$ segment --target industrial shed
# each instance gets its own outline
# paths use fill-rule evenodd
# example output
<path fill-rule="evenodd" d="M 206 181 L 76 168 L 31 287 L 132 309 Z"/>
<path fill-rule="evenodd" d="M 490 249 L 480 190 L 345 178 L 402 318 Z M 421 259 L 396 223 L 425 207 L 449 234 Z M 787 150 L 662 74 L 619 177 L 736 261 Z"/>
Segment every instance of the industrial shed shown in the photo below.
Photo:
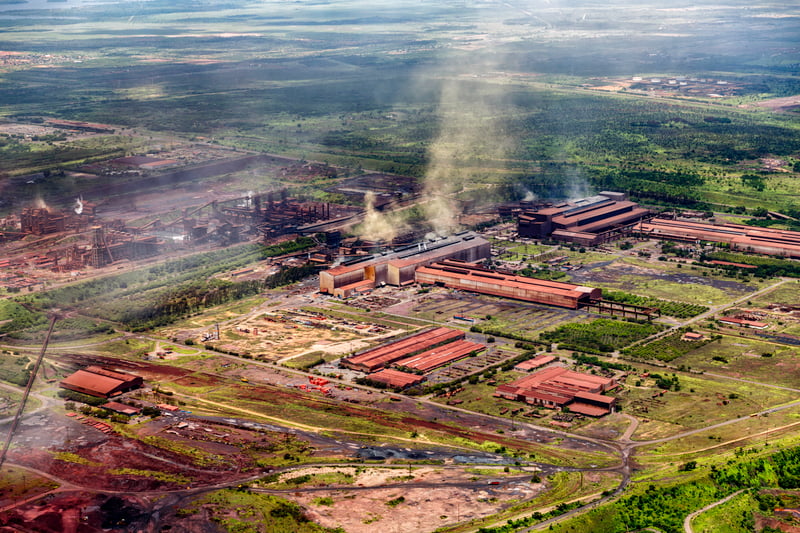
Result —
<path fill-rule="evenodd" d="M 465 339 L 465 332 L 453 329 L 440 327 L 423 331 L 411 336 L 371 349 L 341 360 L 339 365 L 356 371 L 373 372 L 386 367 L 400 360 L 405 359 L 434 348 L 450 343 Z"/>
<path fill-rule="evenodd" d="M 143 386 L 143 378 L 129 374 L 95 366 L 90 366 L 83 370 L 79 370 L 64 379 L 59 385 L 63 388 L 96 397 L 109 398 Z"/>
<path fill-rule="evenodd" d="M 524 372 L 529 372 L 536 369 L 540 368 L 556 360 L 556 357 L 548 355 L 540 354 L 534 358 L 529 360 L 524 361 L 518 364 L 514 368 L 514 370 Z"/>
<path fill-rule="evenodd" d="M 590 416 L 601 416 L 612 411 L 616 401 L 613 397 L 605 396 L 600 393 L 616 388 L 617 384 L 614 379 L 571 371 L 563 367 L 551 367 L 497 388 L 494 396 L 549 408 L 569 407 L 570 410 Z"/>
<path fill-rule="evenodd" d="M 320 273 L 320 292 L 346 298 L 359 290 L 364 290 L 384 283 L 396 286 L 413 283 L 415 270 L 420 266 L 447 259 L 457 259 L 471 262 L 491 257 L 491 246 L 487 240 L 472 232 L 462 232 L 449 237 L 426 241 L 405 247 L 392 253 L 369 256 L 350 261 Z"/>
<path fill-rule="evenodd" d="M 549 237 L 568 242 L 585 245 L 594 245 L 608 240 L 609 235 L 631 226 L 650 216 L 650 211 L 624 199 L 624 193 L 603 192 L 598 195 L 538 209 L 522 211 L 518 219 L 518 232 L 520 236 L 542 239 Z"/>
<path fill-rule="evenodd" d="M 141 409 L 117 402 L 111 401 L 101 406 L 102 408 L 121 414 L 129 416 L 133 416 L 137 415 L 141 413 Z"/>
<path fill-rule="evenodd" d="M 749 320 L 732 317 L 722 317 L 717 320 L 721 323 L 727 325 L 763 330 L 768 328 L 769 324 L 764 322 L 756 321 Z"/>
<path fill-rule="evenodd" d="M 426 378 L 424 376 L 400 371 L 393 369 L 385 369 L 378 372 L 367 375 L 367 379 L 371 381 L 384 384 L 396 390 L 401 390 L 424 382 Z"/>
<path fill-rule="evenodd" d="M 455 289 L 568 308 L 576 309 L 581 305 L 602 298 L 602 289 L 593 288 L 566 283 L 538 279 L 501 273 L 465 263 L 451 260 L 416 269 L 416 282 L 424 284 L 436 284 Z"/>
<path fill-rule="evenodd" d="M 399 360 L 394 363 L 394 366 L 400 367 L 411 370 L 426 373 L 446 365 L 476 354 L 485 349 L 484 345 L 464 340 L 458 340 L 418 354 L 408 358 Z"/>
<path fill-rule="evenodd" d="M 655 218 L 648 222 L 636 227 L 638 232 L 652 238 L 689 242 L 696 242 L 700 241 L 728 243 L 733 250 L 800 259 L 800 232 L 767 228 L 760 228 L 736 224 L 711 224 Z"/>

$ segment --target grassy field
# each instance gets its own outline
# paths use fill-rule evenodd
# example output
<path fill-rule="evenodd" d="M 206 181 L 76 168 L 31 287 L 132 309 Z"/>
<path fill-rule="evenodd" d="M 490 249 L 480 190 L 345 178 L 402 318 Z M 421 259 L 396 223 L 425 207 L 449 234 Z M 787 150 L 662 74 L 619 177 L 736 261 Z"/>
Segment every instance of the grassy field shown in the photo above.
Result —
<path fill-rule="evenodd" d="M 323 527 L 307 519 L 298 505 L 288 500 L 273 495 L 252 493 L 248 491 L 237 491 L 233 489 L 223 489 L 203 496 L 178 511 L 180 517 L 187 518 L 198 512 L 201 507 L 210 511 L 214 522 L 226 531 L 246 531 L 256 533 L 263 533 L 284 531 L 298 533 L 335 533 L 333 529 Z"/>
<path fill-rule="evenodd" d="M 474 530 L 479 527 L 487 528 L 506 523 L 508 519 L 528 516 L 534 512 L 547 512 L 559 503 L 578 499 L 597 494 L 602 491 L 612 489 L 619 484 L 619 479 L 615 474 L 607 473 L 600 476 L 592 475 L 588 478 L 585 474 L 572 472 L 560 472 L 547 478 L 545 482 L 549 490 L 537 497 L 529 501 L 515 505 L 504 511 L 481 520 L 474 520 L 469 523 L 451 527 L 439 528 L 436 532 L 445 533 L 463 533 Z"/>
<path fill-rule="evenodd" d="M 695 459 L 702 460 L 705 464 L 723 460 L 723 454 L 732 452 L 738 448 L 768 448 L 773 449 L 796 445 L 800 438 L 797 431 L 800 426 L 800 407 L 791 407 L 763 416 L 746 416 L 740 420 L 720 427 L 700 431 L 668 442 L 640 447 L 641 453 L 637 455 L 643 463 L 652 466 L 662 465 L 667 462 Z"/>
<path fill-rule="evenodd" d="M 753 292 L 775 281 L 753 279 L 747 282 L 716 274 L 712 270 L 676 262 L 658 261 L 647 261 L 637 257 L 626 256 L 619 258 L 608 256 L 602 267 L 594 269 L 585 269 L 570 273 L 572 281 L 592 286 L 635 294 L 641 296 L 705 306 L 724 304 Z"/>
<path fill-rule="evenodd" d="M 721 339 L 707 344 L 673 360 L 671 364 L 676 366 L 683 365 L 697 371 L 707 372 L 759 382 L 792 387 L 797 387 L 800 368 L 800 355 L 795 347 L 773 343 L 750 336 L 723 335 Z"/>
<path fill-rule="evenodd" d="M 21 400 L 22 396 L 21 392 L 12 391 L 5 388 L 0 388 L 0 416 L 12 416 L 16 411 Z M 26 405 L 28 410 L 32 410 L 39 406 L 39 401 L 35 397 L 29 399 Z"/>
<path fill-rule="evenodd" d="M 800 292 L 800 280 L 793 280 L 774 290 L 759 296 L 752 300 L 753 305 L 766 306 L 770 304 L 796 305 L 798 300 L 798 292 Z"/>
<path fill-rule="evenodd" d="M 652 396 L 658 392 L 658 388 L 645 386 L 650 382 L 646 381 L 638 387 L 629 383 L 622 400 L 624 411 L 655 422 L 642 423 L 633 435 L 634 440 L 648 440 L 676 434 L 688 430 L 702 427 L 739 417 L 745 417 L 753 413 L 794 400 L 797 395 L 789 391 L 778 390 L 758 385 L 680 373 L 677 377 L 681 388 L 678 392 L 668 391 L 656 398 Z"/>
<path fill-rule="evenodd" d="M 12 466 L 4 465 L 2 475 L 0 478 L 0 502 L 5 506 L 32 497 L 57 488 L 58 484 L 49 479 L 35 475 L 26 469 L 25 470 Z"/>

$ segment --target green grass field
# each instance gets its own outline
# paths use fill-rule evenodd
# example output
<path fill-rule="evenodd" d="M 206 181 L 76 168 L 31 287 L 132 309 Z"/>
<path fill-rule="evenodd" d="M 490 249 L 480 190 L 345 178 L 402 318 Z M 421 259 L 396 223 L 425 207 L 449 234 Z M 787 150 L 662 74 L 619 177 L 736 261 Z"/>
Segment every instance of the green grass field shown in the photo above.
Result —
<path fill-rule="evenodd" d="M 797 377 L 800 370 L 800 355 L 795 347 L 773 343 L 751 336 L 743 336 L 724 335 L 720 340 L 711 342 L 671 361 L 671 365 L 678 366 L 683 365 L 697 371 L 702 371 L 759 382 L 787 386 L 797 386 Z M 763 354 L 770 354 L 766 358 Z"/>
<path fill-rule="evenodd" d="M 739 417 L 746 417 L 753 413 L 794 400 L 797 396 L 790 391 L 778 390 L 753 384 L 680 373 L 678 377 L 681 388 L 679 392 L 669 391 L 656 398 L 652 398 L 660 389 L 645 386 L 648 382 L 639 387 L 629 385 L 628 391 L 622 399 L 625 412 L 660 423 L 655 425 L 651 422 L 640 425 L 633 437 L 636 440 L 648 440 L 676 434 L 688 430 L 703 427 Z"/>

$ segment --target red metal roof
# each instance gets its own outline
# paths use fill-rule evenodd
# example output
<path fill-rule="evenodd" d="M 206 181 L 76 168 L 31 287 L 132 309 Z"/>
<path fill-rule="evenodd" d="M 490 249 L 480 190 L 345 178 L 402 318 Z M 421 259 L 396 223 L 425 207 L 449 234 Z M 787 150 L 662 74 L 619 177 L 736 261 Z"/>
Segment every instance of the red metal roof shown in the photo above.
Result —
<path fill-rule="evenodd" d="M 647 223 L 642 224 L 641 231 L 657 237 L 687 240 L 698 240 L 716 242 L 727 242 L 737 249 L 746 251 L 751 248 L 756 252 L 771 255 L 787 255 L 791 257 L 800 257 L 800 232 L 795 231 L 760 228 L 735 224 L 722 224 L 718 225 L 702 223 L 661 219 L 656 218 Z"/>
<path fill-rule="evenodd" d="M 485 345 L 463 340 L 446 344 L 442 346 L 428 350 L 408 358 L 396 361 L 394 365 L 424 372 L 428 372 L 452 362 L 462 359 L 478 351 L 485 349 Z"/>
<path fill-rule="evenodd" d="M 614 397 L 598 394 L 586 392 L 580 392 L 575 394 L 575 399 L 581 399 L 591 401 L 609 405 L 614 404 L 616 400 Z"/>
<path fill-rule="evenodd" d="M 528 371 L 532 369 L 538 368 L 550 363 L 556 359 L 555 357 L 542 354 L 540 354 L 533 359 L 521 362 L 514 367 L 515 369 L 523 371 Z"/>
<path fill-rule="evenodd" d="M 128 415 L 133 415 L 141 413 L 141 409 L 117 402 L 112 401 L 102 405 L 101 407 L 120 413 Z"/>
<path fill-rule="evenodd" d="M 727 323 L 759 329 L 762 329 L 768 327 L 768 323 L 757 321 L 727 317 L 723 317 L 718 320 L 723 323 Z"/>
<path fill-rule="evenodd" d="M 388 385 L 395 388 L 405 388 L 416 384 L 421 383 L 425 380 L 424 376 L 408 373 L 393 369 L 385 369 L 378 372 L 372 373 L 367 376 L 369 380 L 387 384 Z"/>
<path fill-rule="evenodd" d="M 570 411 L 576 413 L 594 417 L 598 417 L 610 413 L 610 409 L 598 406 L 587 404 L 580 402 L 574 402 L 568 405 Z"/>
<path fill-rule="evenodd" d="M 512 391 L 516 395 L 524 398 L 550 402 L 554 402 L 558 405 L 573 405 L 568 402 L 581 399 L 610 406 L 616 401 L 613 397 L 605 396 L 592 392 L 599 390 L 606 390 L 613 387 L 615 383 L 613 379 L 571 371 L 563 367 L 557 366 L 541 370 L 517 380 L 511 383 L 497 388 L 495 395 L 509 395 Z M 599 416 L 599 414 L 593 414 L 590 416 Z"/>
<path fill-rule="evenodd" d="M 477 284 L 483 284 L 484 289 L 476 288 L 476 292 L 492 293 L 492 286 L 511 290 L 528 291 L 532 292 L 520 295 L 536 301 L 536 293 L 553 295 L 566 299 L 564 303 L 573 301 L 576 307 L 578 300 L 600 290 L 567 283 L 552 281 L 500 273 L 495 271 L 488 271 L 462 263 L 444 261 L 425 267 L 421 267 L 417 269 L 418 280 L 428 282 L 427 278 L 438 280 L 453 280 L 456 288 L 467 288 L 457 284 L 463 282 Z"/>
<path fill-rule="evenodd" d="M 127 382 L 135 381 L 141 379 L 140 377 L 128 373 L 116 371 L 108 369 L 93 365 L 92 365 L 84 369 L 88 372 L 108 377 L 122 381 Z"/>
<path fill-rule="evenodd" d="M 464 332 L 448 328 L 440 327 L 421 332 L 416 334 L 366 351 L 343 360 L 342 364 L 350 368 L 368 371 L 379 369 L 392 363 L 438 345 L 464 338 Z"/>
<path fill-rule="evenodd" d="M 66 378 L 61 383 L 61 387 L 92 395 L 96 395 L 106 397 L 117 391 L 118 388 L 124 385 L 124 381 L 81 370 L 79 370 Z"/>

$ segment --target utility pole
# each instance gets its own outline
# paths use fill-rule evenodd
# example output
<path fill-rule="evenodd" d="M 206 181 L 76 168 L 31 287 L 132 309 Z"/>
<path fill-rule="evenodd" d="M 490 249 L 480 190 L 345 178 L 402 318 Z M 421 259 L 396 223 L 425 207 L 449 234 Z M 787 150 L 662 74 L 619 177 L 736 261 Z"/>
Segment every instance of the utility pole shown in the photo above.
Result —
<path fill-rule="evenodd" d="M 31 372 L 29 379 L 18 408 L 11 425 L 0 457 L 0 469 L 3 465 L 14 434 L 17 428 L 29 395 L 45 353 L 51 335 L 58 317 L 56 314 L 52 314 L 49 328 L 47 332 L 39 355 Z"/>

